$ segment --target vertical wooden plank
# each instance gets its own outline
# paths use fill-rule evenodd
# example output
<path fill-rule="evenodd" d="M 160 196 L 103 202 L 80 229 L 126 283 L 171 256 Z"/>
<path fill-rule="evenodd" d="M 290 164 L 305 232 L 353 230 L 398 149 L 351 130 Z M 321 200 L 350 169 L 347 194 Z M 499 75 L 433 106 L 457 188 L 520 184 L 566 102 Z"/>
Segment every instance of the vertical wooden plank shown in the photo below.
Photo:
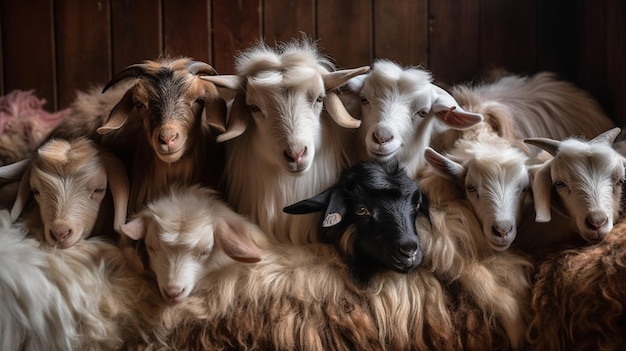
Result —
<path fill-rule="evenodd" d="M 65 108 L 74 100 L 76 91 L 86 89 L 95 84 L 102 84 L 107 82 L 111 74 L 110 32 L 109 3 L 101 0 L 65 0 L 55 2 L 54 6 L 56 15 L 55 22 L 57 33 L 57 59 L 59 104 L 59 108 Z"/>
<path fill-rule="evenodd" d="M 558 72 L 561 78 L 570 80 L 574 79 L 577 68 L 577 64 L 575 57 L 579 51 L 579 41 L 576 35 L 579 19 L 579 15 L 576 4 L 570 0 L 554 0 L 550 1 L 537 1 L 538 12 L 537 28 L 538 38 L 537 47 L 538 45 L 537 70 L 546 71 Z"/>
<path fill-rule="evenodd" d="M 155 59 L 163 52 L 162 39 L 162 26 L 160 2 L 152 0 L 111 0 L 111 14 L 112 70 L 113 74 L 118 72 L 130 64 L 138 63 L 146 59 Z"/>
<path fill-rule="evenodd" d="M 536 2 L 525 0 L 480 0 L 480 40 L 481 70 L 488 70 L 494 68 L 504 68 L 515 73 L 531 73 L 536 70 L 537 54 L 536 32 L 537 20 Z"/>
<path fill-rule="evenodd" d="M 469 80 L 478 74 L 480 66 L 479 48 L 480 44 L 480 33 L 479 0 L 469 0 L 463 1 L 463 6 L 459 6 L 459 2 L 454 0 L 437 0 L 430 2 L 430 29 L 428 66 L 433 73 L 434 79 L 451 85 Z"/>
<path fill-rule="evenodd" d="M 261 20 L 261 0 L 219 1 L 221 0 L 214 0 L 212 9 L 213 37 L 213 58 L 214 66 L 219 73 L 224 74 L 234 73 L 234 57 L 240 50 L 248 48 L 257 40 L 261 38 L 261 29 L 262 25 Z"/>
<path fill-rule="evenodd" d="M 210 32 L 209 7 L 209 0 L 189 0 L 182 3 L 176 0 L 163 0 L 164 42 L 164 51 L 171 56 L 188 56 L 198 60 L 210 63 L 211 55 L 209 41 Z"/>
<path fill-rule="evenodd" d="M 301 33 L 305 33 L 308 37 L 315 38 L 315 24 L 314 26 L 315 13 L 314 0 L 265 0 L 263 6 L 263 15 L 264 31 L 263 36 L 268 44 L 272 45 L 276 42 L 283 42 L 288 41 L 293 38 L 297 38 L 301 37 Z"/>
<path fill-rule="evenodd" d="M 25 0 L 23 1 L 0 1 L 2 42 L 4 94 L 16 89 L 25 90 L 34 89 L 37 96 L 46 99 L 47 103 L 43 108 L 54 111 L 57 107 L 55 96 L 54 67 L 54 39 L 51 0 Z"/>
<path fill-rule="evenodd" d="M 606 79 L 608 87 L 608 93 L 606 105 L 606 110 L 612 117 L 617 126 L 622 128 L 626 128 L 626 57 L 626 25 L 623 17 L 626 13 L 626 2 L 619 0 L 609 0 L 607 3 L 606 37 L 607 35 L 607 72 Z"/>
<path fill-rule="evenodd" d="M 370 64 L 373 58 L 372 31 L 372 1 L 360 0 L 345 0 L 341 1 L 331 0 L 317 0 L 317 29 L 319 41 L 319 46 L 322 52 L 334 59 L 339 68 L 351 68 Z"/>
<path fill-rule="evenodd" d="M 389 0 L 385 1 L 375 1 L 373 10 L 374 44 L 373 58 L 384 58 L 392 60 L 404 66 L 428 66 L 428 23 L 429 17 L 427 0 Z"/>

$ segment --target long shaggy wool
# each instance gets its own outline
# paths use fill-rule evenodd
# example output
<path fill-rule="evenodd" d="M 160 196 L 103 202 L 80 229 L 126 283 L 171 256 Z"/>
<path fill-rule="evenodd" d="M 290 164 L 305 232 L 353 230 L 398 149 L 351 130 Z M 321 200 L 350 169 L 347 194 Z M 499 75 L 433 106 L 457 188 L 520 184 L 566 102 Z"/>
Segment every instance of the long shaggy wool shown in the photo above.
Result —
<path fill-rule="evenodd" d="M 626 222 L 622 222 L 615 227 L 601 243 L 582 248 L 566 250 L 547 259 L 539 266 L 532 294 L 532 318 L 530 324 L 530 345 L 532 350 L 569 351 L 597 350 L 602 351 L 614 351 L 626 349 L 626 309 Z"/>

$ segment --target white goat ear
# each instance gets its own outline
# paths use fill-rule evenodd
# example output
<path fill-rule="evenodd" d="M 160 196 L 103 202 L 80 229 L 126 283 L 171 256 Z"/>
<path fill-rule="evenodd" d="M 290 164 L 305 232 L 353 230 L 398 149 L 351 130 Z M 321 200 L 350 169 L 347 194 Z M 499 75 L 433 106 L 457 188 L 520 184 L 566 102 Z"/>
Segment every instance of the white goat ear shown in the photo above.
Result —
<path fill-rule="evenodd" d="M 230 140 L 239 136 L 245 132 L 251 117 L 250 112 L 246 103 L 246 98 L 244 93 L 238 93 L 234 99 L 230 113 L 228 117 L 226 131 L 223 133 L 217 136 L 216 140 L 218 143 Z"/>
<path fill-rule="evenodd" d="M 107 134 L 111 132 L 119 129 L 125 125 L 132 110 L 134 106 L 132 96 L 132 89 L 129 89 L 122 98 L 115 106 L 112 110 L 107 121 L 102 126 L 97 129 L 97 133 L 102 134 Z"/>
<path fill-rule="evenodd" d="M 31 194 L 30 177 L 31 171 L 31 167 L 27 167 L 24 172 L 20 181 L 19 185 L 16 199 L 12 207 L 11 212 L 11 219 L 13 222 L 17 220 L 21 214 L 25 206 L 27 201 Z"/>
<path fill-rule="evenodd" d="M 551 220 L 550 205 L 552 186 L 550 171 L 551 161 L 547 161 L 535 172 L 532 185 L 534 206 L 536 214 L 536 222 L 548 222 Z"/>
<path fill-rule="evenodd" d="M 435 94 L 431 110 L 441 122 L 454 129 L 467 129 L 483 121 L 484 117 L 480 114 L 471 112 L 464 111 L 458 104 L 454 98 L 445 90 L 433 84 L 431 84 L 434 90 Z"/>
<path fill-rule="evenodd" d="M 246 225 L 244 218 L 234 218 L 221 218 L 217 220 L 214 226 L 214 234 L 215 240 L 228 256 L 237 261 L 245 263 L 254 263 L 262 260 L 261 251 L 257 245 L 249 238 L 257 233 L 254 232 L 260 232 L 260 230 L 251 225 Z"/>
<path fill-rule="evenodd" d="M 361 123 L 361 121 L 353 117 L 346 109 L 338 95 L 332 91 L 328 91 L 324 99 L 324 106 L 326 110 L 332 119 L 340 126 L 346 128 L 355 129 L 359 127 Z"/>
<path fill-rule="evenodd" d="M 9 182 L 15 181 L 19 181 L 22 177 L 31 163 L 31 159 L 26 159 L 22 160 L 6 165 L 0 167 L 0 180 L 5 180 Z"/>
<path fill-rule="evenodd" d="M 547 138 L 528 138 L 523 141 L 528 144 L 533 145 L 542 149 L 549 153 L 555 157 L 558 152 L 560 141 Z"/>
<path fill-rule="evenodd" d="M 120 229 L 121 225 L 126 223 L 129 194 L 129 183 L 127 174 L 123 163 L 118 159 L 111 155 L 103 154 L 103 161 L 107 175 L 109 187 L 112 195 L 114 206 L 114 212 L 113 227 L 115 231 L 121 234 Z"/>
<path fill-rule="evenodd" d="M 621 129 L 618 127 L 616 127 L 611 129 L 600 134 L 591 140 L 590 142 L 595 143 L 605 143 L 609 145 L 613 145 L 614 142 L 621 132 Z"/>
<path fill-rule="evenodd" d="M 465 169 L 462 165 L 451 160 L 437 152 L 433 149 L 428 146 L 425 150 L 424 155 L 427 162 L 432 166 L 434 170 L 443 175 L 449 175 L 454 177 L 462 181 L 465 173 Z"/>
<path fill-rule="evenodd" d="M 348 80 L 344 86 L 342 86 L 353 92 L 358 93 L 360 92 L 364 85 L 364 83 L 369 74 L 365 73 L 354 77 Z"/>
<path fill-rule="evenodd" d="M 141 216 L 135 218 L 129 222 L 120 226 L 121 233 L 134 240 L 138 240 L 144 238 L 146 233 L 146 226 L 145 219 Z"/>
<path fill-rule="evenodd" d="M 354 77 L 366 73 L 371 68 L 368 66 L 363 66 L 358 68 L 341 70 L 334 71 L 323 75 L 323 79 L 325 90 L 333 90 L 345 84 L 349 80 Z"/>

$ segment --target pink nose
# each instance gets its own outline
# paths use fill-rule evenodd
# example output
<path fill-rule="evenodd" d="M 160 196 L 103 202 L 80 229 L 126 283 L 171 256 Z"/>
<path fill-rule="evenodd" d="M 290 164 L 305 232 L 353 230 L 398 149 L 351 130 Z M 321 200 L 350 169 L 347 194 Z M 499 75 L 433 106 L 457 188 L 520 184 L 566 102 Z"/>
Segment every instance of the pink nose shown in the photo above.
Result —
<path fill-rule="evenodd" d="M 55 228 L 50 231 L 53 237 L 59 242 L 61 242 L 67 238 L 72 233 L 72 229 L 70 228 Z"/>
<path fill-rule="evenodd" d="M 184 292 L 185 291 L 184 287 L 174 286 L 172 286 L 165 289 L 165 294 L 167 297 L 169 302 L 175 302 L 180 299 L 179 298 Z"/>
<path fill-rule="evenodd" d="M 393 139 L 393 136 L 382 136 L 377 133 L 374 133 L 373 136 L 374 141 L 378 144 L 383 144 L 389 141 L 389 140 Z"/>
<path fill-rule="evenodd" d="M 299 151 L 293 152 L 284 151 L 284 155 L 288 162 L 294 162 L 297 164 L 301 163 L 302 157 L 306 152 L 307 148 L 305 147 Z"/>
<path fill-rule="evenodd" d="M 169 146 L 170 145 L 177 139 L 179 135 L 178 133 L 170 132 L 163 132 L 159 134 L 159 136 L 160 142 L 164 144 Z"/>

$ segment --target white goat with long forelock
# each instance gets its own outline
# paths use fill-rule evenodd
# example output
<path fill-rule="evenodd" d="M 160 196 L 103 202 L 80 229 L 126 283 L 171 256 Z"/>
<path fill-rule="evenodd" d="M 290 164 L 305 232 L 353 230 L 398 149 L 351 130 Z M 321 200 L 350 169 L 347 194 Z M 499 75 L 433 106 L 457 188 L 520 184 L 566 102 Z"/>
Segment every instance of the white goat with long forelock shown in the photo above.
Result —
<path fill-rule="evenodd" d="M 214 190 L 197 186 L 192 186 L 187 188 L 173 187 L 170 192 L 151 202 L 129 222 L 121 226 L 121 232 L 135 240 L 144 239 L 147 250 L 150 267 L 155 274 L 163 299 L 173 304 L 179 303 L 188 297 L 198 280 L 211 271 L 217 269 L 226 256 L 239 262 L 251 263 L 260 261 L 259 250 L 254 240 L 261 242 L 265 236 L 256 225 L 251 224 L 243 217 L 232 210 L 219 198 Z"/>
<path fill-rule="evenodd" d="M 482 121 L 481 115 L 464 111 L 446 91 L 432 83 L 433 79 L 431 73 L 418 67 L 403 67 L 389 60 L 380 59 L 375 61 L 370 72 L 353 78 L 346 85 L 348 90 L 359 95 L 361 102 L 361 117 L 362 123 L 358 131 L 359 158 L 363 160 L 376 159 L 384 160 L 395 157 L 414 178 L 425 165 L 423 153 L 433 138 L 448 128 L 459 129 L 468 128 Z"/>
<path fill-rule="evenodd" d="M 123 346 L 127 327 L 131 326 L 136 306 L 154 297 L 149 281 L 128 270 L 120 250 L 114 245 L 100 238 L 92 238 L 79 242 L 71 248 L 60 250 L 46 246 L 28 235 L 25 228 L 11 223 L 9 212 L 3 209 L 0 214 L 0 293 L 0 349 L 5 350 L 118 350 Z"/>
<path fill-rule="evenodd" d="M 591 138 L 615 126 L 596 100 L 587 92 L 571 83 L 557 78 L 555 74 L 548 72 L 541 72 L 530 77 L 501 73 L 493 79 L 474 84 L 455 85 L 450 90 L 451 95 L 465 110 L 482 114 L 486 121 L 499 135 L 509 139 L 518 139 L 544 137 L 559 140 L 576 135 Z M 448 130 L 433 141 L 432 147 L 440 151 L 450 147 L 460 135 L 455 130 Z"/>
<path fill-rule="evenodd" d="M 530 187 L 529 172 L 529 149 L 522 141 L 511 140 L 500 137 L 484 124 L 465 132 L 461 138 L 457 140 L 453 147 L 442 154 L 429 147 L 425 152 L 425 158 L 431 166 L 431 170 L 423 171 L 420 181 L 431 201 L 440 202 L 456 198 L 467 198 L 483 228 L 483 234 L 492 248 L 498 251 L 507 250 L 516 237 L 523 210 L 530 202 L 530 197 L 526 196 Z"/>
<path fill-rule="evenodd" d="M 67 248 L 92 235 L 111 234 L 113 229 L 119 232 L 119 227 L 126 222 L 129 186 L 124 166 L 116 157 L 100 149 L 90 139 L 80 138 L 72 141 L 57 139 L 49 140 L 38 148 L 35 156 L 31 159 L 0 168 L 0 177 L 10 177 L 9 173 L 22 173 L 15 201 L 11 209 L 12 221 L 17 221 L 26 209 L 23 218 L 29 229 L 39 239 L 49 245 Z M 28 203 L 32 195 L 38 205 L 30 208 Z M 113 205 L 110 201 L 107 190 L 111 193 Z"/>
<path fill-rule="evenodd" d="M 620 132 L 620 128 L 613 128 L 590 140 L 571 137 L 561 141 L 545 138 L 531 138 L 523 140 L 552 154 L 552 158 L 536 167 L 532 184 L 534 204 L 536 215 L 535 220 L 540 223 L 553 221 L 551 209 L 557 214 L 562 225 L 547 232 L 538 231 L 532 224 L 524 235 L 520 235 L 519 247 L 532 251 L 542 248 L 552 247 L 556 244 L 582 238 L 590 244 L 602 240 L 613 227 L 618 218 L 621 207 L 621 197 L 625 174 L 626 159 L 612 148 L 612 144 Z"/>
<path fill-rule="evenodd" d="M 176 183 L 188 185 L 199 183 L 216 188 L 222 175 L 224 162 L 223 147 L 215 143 L 214 130 L 224 126 L 226 115 L 226 105 L 213 83 L 200 79 L 201 75 L 217 75 L 213 67 L 203 62 L 184 57 L 173 58 L 163 57 L 156 60 L 149 60 L 128 66 L 114 76 L 102 89 L 102 93 L 94 89 L 79 94 L 71 106 L 69 115 L 51 136 L 66 138 L 80 136 L 88 136 L 104 146 L 124 161 L 128 171 L 131 187 L 129 210 L 131 214 L 142 209 L 145 204 L 168 191 L 169 184 Z"/>
<path fill-rule="evenodd" d="M 263 231 L 280 240 L 298 243 L 317 241 L 317 226 L 320 215 L 290 216 L 282 212 L 282 208 L 301 199 L 309 197 L 330 186 L 338 179 L 340 172 L 350 164 L 352 147 L 351 135 L 361 122 L 349 115 L 334 90 L 351 78 L 366 71 L 368 67 L 333 71 L 331 63 L 319 53 L 314 43 L 305 38 L 277 45 L 274 49 L 260 43 L 240 53 L 236 59 L 237 75 L 206 76 L 202 78 L 236 92 L 225 133 L 216 137 L 219 142 L 228 141 L 226 146 L 227 158 L 224 177 L 228 201 L 238 212 L 247 216 L 260 226 Z"/>

